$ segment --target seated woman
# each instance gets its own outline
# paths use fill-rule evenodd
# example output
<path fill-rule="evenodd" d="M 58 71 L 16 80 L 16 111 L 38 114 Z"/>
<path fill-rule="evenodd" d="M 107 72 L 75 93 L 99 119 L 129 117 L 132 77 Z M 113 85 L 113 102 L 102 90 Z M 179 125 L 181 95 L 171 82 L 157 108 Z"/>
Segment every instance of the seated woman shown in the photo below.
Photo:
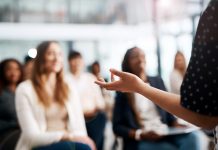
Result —
<path fill-rule="evenodd" d="M 200 150 L 201 148 L 200 140 L 198 131 L 196 131 L 186 134 L 179 135 L 163 136 L 168 127 L 182 127 L 177 122 L 176 118 L 172 115 L 166 112 L 158 107 L 153 103 L 144 97 L 136 93 L 124 93 L 118 92 L 116 98 L 114 111 L 113 118 L 113 129 L 115 134 L 122 137 L 124 141 L 124 150 L 154 150 L 158 149 L 165 150 Z M 135 47 L 128 50 L 124 57 L 122 65 L 122 71 L 133 73 L 152 86 L 162 90 L 166 90 L 163 82 L 161 78 L 157 77 L 150 77 L 146 75 L 145 68 L 146 61 L 145 59 L 145 55 L 141 49 Z"/>
<path fill-rule="evenodd" d="M 63 58 L 60 46 L 56 41 L 47 41 L 40 44 L 37 48 L 37 56 L 35 59 L 32 76 L 30 80 L 25 81 L 19 85 L 16 91 L 16 96 L 15 100 L 16 104 L 16 109 L 20 126 L 22 131 L 19 141 L 16 147 L 17 150 L 28 150 L 32 149 L 37 150 L 70 150 L 73 148 L 79 150 L 95 150 L 95 146 L 92 140 L 87 135 L 82 109 L 76 92 L 72 88 L 63 78 Z"/>
<path fill-rule="evenodd" d="M 16 140 L 19 136 L 19 127 L 16 114 L 15 105 L 15 90 L 17 86 L 22 80 L 22 67 L 20 63 L 15 59 L 6 59 L 1 62 L 0 67 L 0 149 L 5 149 L 10 150 L 8 149 L 13 149 L 16 144 L 17 140 Z M 16 138 L 16 139 L 13 138 L 17 137 Z"/>

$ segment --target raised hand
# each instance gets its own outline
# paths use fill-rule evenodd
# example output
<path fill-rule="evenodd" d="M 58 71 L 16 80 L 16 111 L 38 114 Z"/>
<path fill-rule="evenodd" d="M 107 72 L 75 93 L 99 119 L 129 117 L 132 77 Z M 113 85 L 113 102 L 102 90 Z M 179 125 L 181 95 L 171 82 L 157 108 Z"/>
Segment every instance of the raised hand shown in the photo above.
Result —
<path fill-rule="evenodd" d="M 114 69 L 110 69 L 111 75 L 111 81 L 110 83 L 106 83 L 102 78 L 99 78 L 97 82 L 96 80 L 95 83 L 108 90 L 112 90 L 124 92 L 139 92 L 141 87 L 143 87 L 145 83 L 138 77 L 137 76 L 130 73 L 124 72 L 119 71 Z M 115 80 L 114 77 L 114 76 L 118 76 L 119 78 L 119 80 Z"/>

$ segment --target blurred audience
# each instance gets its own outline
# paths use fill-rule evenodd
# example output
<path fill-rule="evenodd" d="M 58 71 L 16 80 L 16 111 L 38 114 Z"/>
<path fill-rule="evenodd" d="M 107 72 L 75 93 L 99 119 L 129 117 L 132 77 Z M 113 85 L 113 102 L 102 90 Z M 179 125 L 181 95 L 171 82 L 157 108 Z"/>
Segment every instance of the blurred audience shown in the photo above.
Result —
<path fill-rule="evenodd" d="M 186 62 L 184 54 L 180 51 L 177 51 L 175 55 L 174 62 L 174 68 L 170 75 L 170 84 L 171 92 L 176 94 L 180 94 L 180 89 L 186 70 Z M 178 118 L 178 121 L 182 124 L 192 126 L 191 124 L 187 122 L 182 119 Z"/>
<path fill-rule="evenodd" d="M 10 147 L 7 147 L 8 150 L 10 149 L 14 149 L 14 147 L 16 144 L 17 139 L 19 135 L 19 128 L 15 107 L 15 90 L 17 86 L 22 80 L 22 67 L 20 63 L 15 59 L 5 59 L 7 60 L 3 60 L 0 64 L 0 148 L 1 150 L 5 149 L 6 143 L 10 142 Z"/>
<path fill-rule="evenodd" d="M 174 116 L 170 114 L 158 107 L 148 99 L 136 93 L 124 93 L 118 92 L 116 98 L 114 111 L 113 118 L 113 129 L 115 134 L 122 137 L 124 142 L 123 150 L 128 150 L 154 150 L 158 149 L 165 150 L 200 150 L 202 145 L 201 144 L 201 140 L 198 136 L 198 130 L 187 134 L 176 135 L 164 136 L 169 127 L 174 127 L 179 128 L 184 126 L 178 124 L 177 120 Z M 163 81 L 160 77 L 151 77 L 146 74 L 145 66 L 146 64 L 145 55 L 143 51 L 137 47 L 133 47 L 126 52 L 122 65 L 122 71 L 129 72 L 135 74 L 147 83 L 154 87 L 162 90 L 166 90 Z"/>
<path fill-rule="evenodd" d="M 84 116 L 85 116 L 87 131 L 89 136 L 93 139 L 96 144 L 98 150 L 102 150 L 103 148 L 104 136 L 104 131 L 106 122 L 105 107 L 105 102 L 101 92 L 101 89 L 93 82 L 97 79 L 96 78 L 95 76 L 89 73 L 84 71 L 84 62 L 82 56 L 79 52 L 72 50 L 68 56 L 68 60 L 70 68 L 71 73 L 67 76 L 71 84 L 75 85 L 79 93 L 80 99 L 82 104 Z"/>
<path fill-rule="evenodd" d="M 29 57 L 31 56 L 26 55 L 24 59 L 24 67 L 23 65 L 24 72 L 24 80 L 30 79 L 32 74 L 33 67 L 34 63 L 34 58 Z"/>
<path fill-rule="evenodd" d="M 174 64 L 174 68 L 170 75 L 170 84 L 171 92 L 176 94 L 180 94 L 180 87 L 182 83 L 184 75 L 185 75 L 186 69 L 186 61 L 183 53 L 179 51 L 177 51 L 176 55 L 175 53 Z M 182 119 L 178 118 L 179 123 L 186 125 L 192 126 L 191 125 L 191 124 L 187 122 Z"/>
<path fill-rule="evenodd" d="M 112 95 L 111 91 L 109 91 L 105 89 L 100 87 L 102 92 L 103 97 L 106 105 L 105 106 L 105 110 L 107 114 L 107 117 L 110 121 L 112 117 L 112 113 L 114 104 L 114 99 Z M 101 71 L 101 66 L 99 62 L 97 61 L 95 61 L 91 64 L 90 69 L 91 73 L 97 78 L 102 78 Z M 104 78 L 105 81 L 108 81 L 106 80 L 108 79 Z"/>
<path fill-rule="evenodd" d="M 93 83 L 97 78 L 102 77 L 100 64 L 97 60 L 90 65 L 91 73 L 83 71 L 85 67 L 82 55 L 78 52 L 73 50 L 69 53 L 68 60 L 70 69 L 70 73 L 64 79 L 63 70 L 63 58 L 61 48 L 57 41 L 45 41 L 38 45 L 37 49 L 38 53 L 36 60 L 26 55 L 23 68 L 19 61 L 15 59 L 9 59 L 3 60 L 0 64 L 0 149 L 5 150 L 11 150 L 15 148 L 18 150 L 27 150 L 31 149 L 36 150 L 55 150 L 59 149 L 66 150 L 71 150 L 73 148 L 80 150 L 103 150 L 104 140 L 104 135 L 107 118 L 111 118 L 113 109 L 113 131 L 116 135 L 121 137 L 124 141 L 123 150 L 143 150 L 147 149 L 178 150 L 206 150 L 208 145 L 208 140 L 202 131 L 195 131 L 187 134 L 163 136 L 168 128 L 173 127 L 179 128 L 184 126 L 191 125 L 181 120 L 163 110 L 144 97 L 136 93 L 127 93 L 117 92 L 115 104 L 113 108 L 114 100 L 109 92 Z M 151 77 L 146 74 L 146 61 L 144 52 L 139 47 L 133 47 L 126 52 L 122 65 L 122 70 L 128 72 L 133 73 L 152 86 L 166 91 L 165 85 L 160 77 Z M 182 52 L 178 51 L 175 56 L 174 63 L 174 68 L 170 76 L 171 91 L 176 94 L 180 94 L 180 88 L 186 69 L 186 63 L 185 58 Z M 20 126 L 21 128 L 21 137 L 20 134 Z M 26 81 L 22 82 L 24 78 Z"/>
<path fill-rule="evenodd" d="M 87 135 L 83 113 L 77 94 L 71 85 L 66 82 L 63 77 L 63 58 L 61 49 L 58 43 L 54 41 L 46 41 L 38 45 L 37 50 L 37 56 L 34 64 L 32 78 L 23 82 L 19 85 L 16 91 L 16 108 L 19 122 L 22 132 L 17 145 L 16 150 L 31 150 L 29 149 L 38 150 L 72 150 L 72 148 L 80 150 L 95 150 L 95 146 L 94 143 Z"/>
<path fill-rule="evenodd" d="M 175 93 L 176 94 L 180 94 L 180 87 L 182 83 L 184 75 L 185 75 L 186 69 L 186 61 L 183 53 L 179 51 L 178 51 L 175 56 L 174 63 L 174 68 L 172 72 L 171 73 L 170 78 L 170 82 L 171 92 Z"/>
<path fill-rule="evenodd" d="M 99 77 L 101 77 L 101 70 L 100 63 L 98 61 L 94 61 L 91 65 L 91 73 L 98 78 Z"/>

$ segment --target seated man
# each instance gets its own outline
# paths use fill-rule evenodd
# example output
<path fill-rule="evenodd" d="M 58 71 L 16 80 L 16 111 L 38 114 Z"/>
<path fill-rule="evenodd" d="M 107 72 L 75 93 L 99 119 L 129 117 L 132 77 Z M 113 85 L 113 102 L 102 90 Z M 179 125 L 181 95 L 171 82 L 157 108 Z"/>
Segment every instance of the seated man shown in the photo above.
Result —
<path fill-rule="evenodd" d="M 106 123 L 105 104 L 105 102 L 101 92 L 101 90 L 94 82 L 96 79 L 96 77 L 90 73 L 86 72 L 84 72 L 84 64 L 82 56 L 79 52 L 73 51 L 69 54 L 68 59 L 71 73 L 67 76 L 69 83 L 74 86 L 77 90 L 79 94 L 80 99 L 86 123 L 86 126 L 89 137 L 91 137 L 95 143 L 97 147 L 98 150 L 102 150 L 103 148 L 104 135 L 104 131 Z"/>

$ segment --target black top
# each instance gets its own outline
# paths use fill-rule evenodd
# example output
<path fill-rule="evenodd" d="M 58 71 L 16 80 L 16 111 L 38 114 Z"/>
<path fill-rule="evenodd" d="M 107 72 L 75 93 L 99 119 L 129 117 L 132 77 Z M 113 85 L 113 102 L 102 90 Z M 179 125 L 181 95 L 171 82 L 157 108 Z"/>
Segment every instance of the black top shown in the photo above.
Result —
<path fill-rule="evenodd" d="M 3 89 L 0 95 L 0 135 L 8 131 L 9 130 L 16 128 L 18 128 L 18 124 L 17 119 L 15 107 L 15 94 L 9 90 L 7 89 Z"/>
<path fill-rule="evenodd" d="M 201 114 L 211 116 L 218 116 L 218 0 L 212 0 L 205 11 L 203 13 L 200 19 L 198 26 L 197 32 L 194 40 L 191 58 L 189 63 L 188 68 L 181 87 L 181 105 L 188 109 Z"/>

